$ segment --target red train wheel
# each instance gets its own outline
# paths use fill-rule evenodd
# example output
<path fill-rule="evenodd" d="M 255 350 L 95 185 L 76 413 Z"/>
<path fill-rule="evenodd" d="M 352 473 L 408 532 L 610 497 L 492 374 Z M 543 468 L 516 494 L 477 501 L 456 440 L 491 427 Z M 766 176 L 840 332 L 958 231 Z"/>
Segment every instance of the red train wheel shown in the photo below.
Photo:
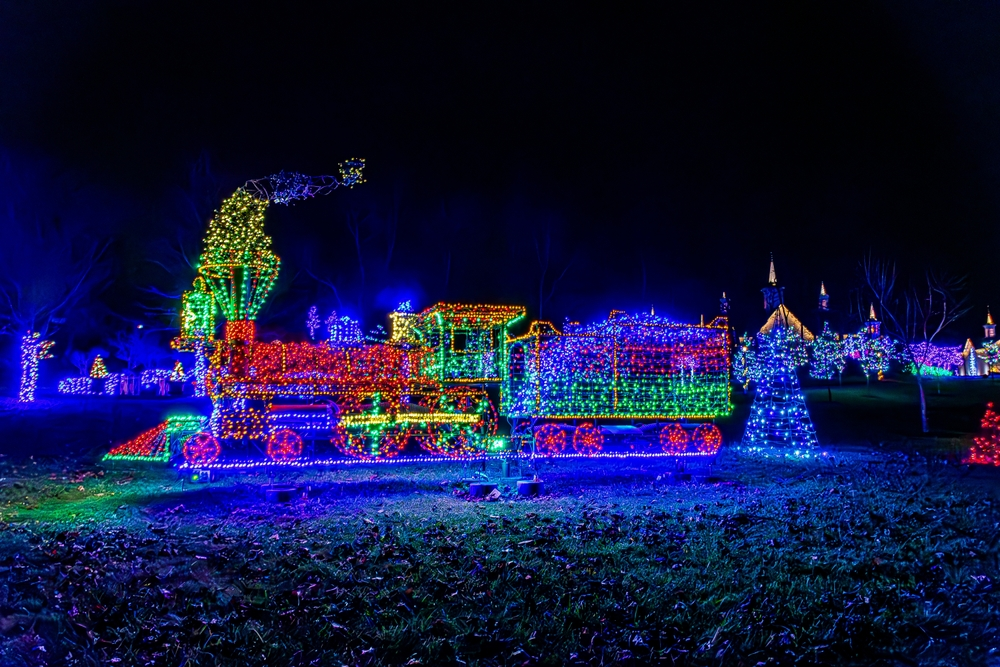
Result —
<path fill-rule="evenodd" d="M 566 435 L 560 426 L 553 424 L 546 424 L 535 431 L 535 443 L 537 451 L 544 454 L 555 454 L 563 452 L 567 445 L 567 440 Z"/>
<path fill-rule="evenodd" d="M 719 451 L 723 440 L 721 432 L 717 426 L 713 424 L 703 424 L 696 428 L 693 435 L 693 439 L 696 450 L 700 453 L 705 454 L 713 454 Z"/>
<path fill-rule="evenodd" d="M 428 424 L 428 433 L 420 438 L 421 447 L 432 454 L 444 456 L 457 457 L 473 455 L 482 452 L 481 444 L 482 439 L 475 427 L 465 428 L 461 426 L 449 424 Z"/>
<path fill-rule="evenodd" d="M 294 431 L 290 429 L 282 429 L 271 434 L 268 439 L 267 450 L 267 454 L 272 461 L 279 462 L 289 462 L 300 458 L 303 450 L 303 445 L 301 437 Z"/>
<path fill-rule="evenodd" d="M 587 455 L 592 455 L 602 451 L 604 438 L 600 428 L 590 422 L 586 422 L 579 425 L 576 429 L 573 436 L 573 447 L 576 452 Z"/>
<path fill-rule="evenodd" d="M 216 461 L 219 457 L 221 453 L 221 447 L 218 441 L 212 434 L 205 432 L 201 432 L 193 435 L 185 442 L 182 452 L 184 458 L 187 463 L 192 466 L 208 465 Z"/>
<path fill-rule="evenodd" d="M 370 449 L 366 448 L 365 438 L 349 433 L 342 424 L 338 423 L 332 429 L 330 441 L 334 448 L 346 456 L 352 458 L 369 460 L 374 458 L 371 453 Z"/>
<path fill-rule="evenodd" d="M 690 439 L 688 432 L 679 424 L 673 423 L 667 425 L 660 431 L 659 438 L 660 445 L 665 453 L 676 455 L 682 454 L 686 452 Z"/>
<path fill-rule="evenodd" d="M 379 457 L 391 458 L 396 456 L 402 452 L 412 434 L 409 429 L 392 428 L 383 431 L 379 439 Z"/>

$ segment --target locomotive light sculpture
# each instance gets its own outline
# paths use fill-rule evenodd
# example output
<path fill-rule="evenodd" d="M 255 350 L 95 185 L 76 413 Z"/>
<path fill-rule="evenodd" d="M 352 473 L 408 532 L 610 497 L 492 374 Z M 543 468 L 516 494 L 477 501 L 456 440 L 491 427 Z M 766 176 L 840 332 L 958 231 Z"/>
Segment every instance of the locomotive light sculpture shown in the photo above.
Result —
<path fill-rule="evenodd" d="M 281 268 L 263 228 L 264 214 L 270 203 L 287 203 L 362 182 L 363 160 L 342 164 L 339 177 L 310 177 L 285 173 L 249 182 L 225 201 L 211 220 L 195 284 L 181 299 L 181 332 L 173 347 L 196 354 L 196 391 L 212 398 L 212 415 L 175 417 L 108 452 L 106 460 L 174 461 L 191 468 L 330 465 L 357 462 L 456 460 L 542 456 L 711 456 L 723 443 L 713 419 L 730 413 L 728 324 L 723 317 L 701 325 L 678 324 L 650 314 L 630 316 L 615 310 L 605 322 L 559 330 L 547 322 L 532 322 L 526 334 L 512 338 L 510 330 L 525 319 L 524 307 L 440 303 L 415 314 L 406 304 L 389 315 L 390 331 L 386 342 L 367 342 L 357 333 L 321 342 L 257 342 L 255 320 Z M 215 339 L 216 314 L 224 316 L 223 338 Z M 501 416 L 511 427 L 500 432 Z"/>

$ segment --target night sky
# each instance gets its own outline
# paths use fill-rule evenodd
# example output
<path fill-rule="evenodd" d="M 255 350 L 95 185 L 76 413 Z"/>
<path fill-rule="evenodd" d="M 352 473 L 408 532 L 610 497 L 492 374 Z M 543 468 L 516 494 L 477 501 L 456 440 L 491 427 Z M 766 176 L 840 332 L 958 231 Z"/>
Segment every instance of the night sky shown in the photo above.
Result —
<path fill-rule="evenodd" d="M 404 297 L 422 307 L 439 300 L 522 303 L 539 315 L 541 261 L 547 245 L 549 259 L 541 294 L 546 320 L 602 318 L 610 308 L 649 309 L 687 321 L 714 315 L 723 289 L 732 297 L 737 329 L 763 323 L 761 296 L 771 251 L 793 312 L 811 311 L 823 279 L 837 308 L 846 311 L 860 256 L 870 252 L 898 260 L 911 273 L 933 266 L 969 276 L 975 311 L 952 338 L 976 335 L 987 303 L 1000 308 L 995 262 L 1000 214 L 1000 9 L 996 3 L 935 3 L 911 1 L 894 3 L 670 4 L 670 11 L 562 5 L 433 6 L 429 3 L 266 5 L 258 11 L 239 4 L 7 2 L 0 5 L 0 148 L 18 165 L 43 165 L 56 187 L 88 188 L 87 225 L 113 239 L 116 279 L 98 298 L 109 311 L 138 318 L 151 313 L 149 287 L 172 294 L 194 276 L 167 257 L 165 246 L 177 238 L 196 247 L 212 208 L 244 180 L 283 170 L 331 174 L 347 156 L 366 157 L 368 182 L 352 191 L 272 211 L 269 224 L 285 273 L 263 325 L 299 331 L 309 302 L 363 317 L 369 326 Z M 352 214 L 365 221 L 361 233 L 362 288 L 356 244 L 345 223 Z M 337 286 L 337 294 L 312 279 L 306 269 Z"/>

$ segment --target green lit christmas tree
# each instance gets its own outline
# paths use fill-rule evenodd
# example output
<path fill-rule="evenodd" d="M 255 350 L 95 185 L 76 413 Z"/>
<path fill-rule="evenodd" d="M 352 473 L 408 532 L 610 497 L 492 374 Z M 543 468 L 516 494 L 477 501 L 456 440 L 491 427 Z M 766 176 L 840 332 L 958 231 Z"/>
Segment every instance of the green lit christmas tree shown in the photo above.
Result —
<path fill-rule="evenodd" d="M 828 400 L 832 402 L 832 392 L 829 384 L 835 373 L 839 377 L 846 365 L 846 358 L 844 342 L 830 328 L 828 323 L 824 321 L 824 326 L 820 334 L 812 343 L 810 349 L 810 374 L 813 378 L 827 380 Z"/>

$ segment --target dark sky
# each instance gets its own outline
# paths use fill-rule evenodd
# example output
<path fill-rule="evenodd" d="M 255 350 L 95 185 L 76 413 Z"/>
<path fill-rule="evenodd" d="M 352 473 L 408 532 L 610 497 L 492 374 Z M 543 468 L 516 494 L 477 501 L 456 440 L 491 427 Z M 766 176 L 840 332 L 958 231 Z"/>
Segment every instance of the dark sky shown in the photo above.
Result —
<path fill-rule="evenodd" d="M 837 307 L 846 308 L 859 257 L 870 251 L 898 259 L 914 272 L 931 265 L 969 275 L 976 312 L 965 327 L 977 327 L 986 303 L 1000 304 L 994 261 L 1000 215 L 1000 10 L 996 3 L 906 1 L 885 3 L 657 3 L 625 13 L 622 6 L 434 5 L 430 3 L 270 4 L 253 11 L 243 4 L 6 2 L 0 5 L 0 148 L 60 165 L 119 198 L 128 214 L 108 215 L 107 231 L 138 256 L 153 252 L 155 238 L 174 234 L 171 204 L 187 186 L 190 166 L 204 153 L 223 196 L 245 180 L 284 169 L 327 174 L 349 155 L 368 159 L 367 185 L 276 212 L 269 223 L 286 270 L 285 297 L 291 313 L 303 299 L 337 305 L 331 293 L 296 275 L 311 254 L 314 269 L 338 285 L 342 303 L 358 304 L 357 255 L 344 221 L 349 210 L 373 212 L 362 255 L 368 271 L 361 304 L 374 312 L 409 294 L 422 306 L 440 298 L 524 303 L 537 315 L 540 268 L 535 244 L 551 243 L 545 316 L 595 318 L 611 307 L 649 307 L 687 320 L 715 313 L 718 293 L 726 289 L 746 327 L 764 318 L 759 294 L 772 250 L 793 311 L 812 309 L 820 280 L 825 280 Z M 398 204 L 398 233 L 390 261 L 384 223 Z M 111 300 L 131 298 L 118 287 Z"/>

